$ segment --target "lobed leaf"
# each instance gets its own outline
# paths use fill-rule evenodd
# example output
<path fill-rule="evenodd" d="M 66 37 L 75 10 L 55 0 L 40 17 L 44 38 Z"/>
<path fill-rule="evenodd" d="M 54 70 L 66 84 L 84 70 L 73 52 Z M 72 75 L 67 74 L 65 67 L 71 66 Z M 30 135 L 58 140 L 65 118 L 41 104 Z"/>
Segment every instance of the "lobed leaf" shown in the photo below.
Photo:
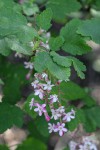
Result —
<path fill-rule="evenodd" d="M 47 30 L 51 27 L 51 23 L 50 23 L 52 19 L 52 11 L 49 7 L 49 9 L 44 10 L 41 14 L 37 16 L 36 21 L 37 25 L 42 29 Z"/>
<path fill-rule="evenodd" d="M 60 34 L 65 40 L 64 44 L 63 44 L 62 48 L 64 51 L 69 53 L 73 55 L 80 55 L 88 53 L 91 49 L 86 43 L 83 37 L 82 36 L 77 34 L 76 32 L 78 28 L 78 27 L 81 23 L 81 21 L 77 19 L 73 19 L 73 20 L 66 24 L 65 27 L 62 28 Z"/>
<path fill-rule="evenodd" d="M 92 40 L 97 43 L 100 44 L 100 19 L 98 18 L 92 18 L 91 20 L 87 20 L 83 21 L 83 22 L 78 28 L 77 33 L 81 34 L 83 36 L 91 37 Z"/>
<path fill-rule="evenodd" d="M 78 76 L 82 79 L 86 78 L 85 77 L 84 73 L 82 72 L 86 71 L 86 67 L 85 66 L 81 61 L 74 57 L 69 56 L 63 57 L 65 56 L 60 56 L 60 55 L 54 52 L 51 52 L 50 55 L 54 57 L 53 58 L 54 62 L 55 62 L 59 65 L 63 66 L 64 67 L 69 67 L 67 68 L 71 67 L 72 63 L 75 70 L 76 71 Z"/>
<path fill-rule="evenodd" d="M 80 3 L 75 0 L 48 0 L 47 4 L 46 5 L 47 8 L 51 8 L 53 13 L 53 19 L 57 21 L 64 21 L 65 20 L 68 13 L 74 12 L 79 10 L 80 8 Z"/>
<path fill-rule="evenodd" d="M 36 71 L 41 72 L 45 71 L 47 68 L 51 74 L 57 78 L 63 80 L 69 80 L 70 74 L 70 68 L 67 68 L 60 66 L 53 62 L 48 52 L 42 51 L 44 52 L 39 52 L 35 58 L 34 61 L 34 66 Z"/>
<path fill-rule="evenodd" d="M 52 51 L 56 51 L 60 50 L 60 48 L 63 44 L 64 43 L 64 39 L 60 36 L 59 36 L 55 38 L 53 37 L 51 37 L 49 41 L 50 48 Z"/>
<path fill-rule="evenodd" d="M 72 60 L 73 66 L 74 68 L 77 73 L 78 76 L 82 79 L 86 78 L 85 77 L 85 74 L 82 72 L 86 71 L 86 67 L 81 61 L 74 57 L 68 57 Z"/>

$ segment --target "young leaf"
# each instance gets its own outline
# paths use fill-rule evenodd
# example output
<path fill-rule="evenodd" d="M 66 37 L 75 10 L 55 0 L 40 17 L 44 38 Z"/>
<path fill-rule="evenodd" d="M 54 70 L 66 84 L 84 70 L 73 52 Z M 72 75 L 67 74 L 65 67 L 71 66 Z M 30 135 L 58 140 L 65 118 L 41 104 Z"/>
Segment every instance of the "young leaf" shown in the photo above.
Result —
<path fill-rule="evenodd" d="M 56 51 L 60 50 L 60 48 L 63 44 L 64 43 L 64 39 L 60 36 L 59 36 L 55 38 L 53 37 L 51 37 L 49 41 L 50 48 L 52 51 Z"/>
<path fill-rule="evenodd" d="M 80 3 L 79 3 L 75 0 L 48 0 L 46 7 L 49 8 L 51 8 L 53 12 L 53 19 L 57 20 L 58 21 L 62 20 L 60 21 L 62 21 L 66 19 L 66 15 L 69 13 L 77 11 L 80 9 Z"/>
<path fill-rule="evenodd" d="M 36 21 L 37 25 L 42 29 L 47 30 L 51 27 L 51 23 L 50 23 L 52 19 L 52 10 L 51 9 L 48 9 L 44 10 L 41 14 L 37 16 Z"/>
<path fill-rule="evenodd" d="M 97 43 L 100 44 L 100 19 L 98 18 L 94 18 L 90 20 L 85 20 L 78 28 L 77 34 L 78 33 L 82 35 L 82 36 L 86 36 L 91 37 L 92 40 Z"/>
<path fill-rule="evenodd" d="M 19 126 L 17 127 L 21 127 L 23 123 L 23 113 L 21 109 L 15 106 L 10 105 L 6 103 L 0 103 L 0 133 L 2 133 L 6 130 L 10 128 L 14 125 Z"/>
<path fill-rule="evenodd" d="M 82 37 L 76 33 L 77 30 L 79 25 L 81 24 L 81 21 L 77 19 L 73 19 L 73 20 L 66 24 L 66 26 L 61 29 L 60 35 L 64 37 L 63 38 L 65 39 L 64 46 L 63 44 L 62 48 L 64 51 L 69 53 L 73 55 L 80 55 L 88 53 L 91 49 L 86 43 L 83 38 L 84 37 Z"/>

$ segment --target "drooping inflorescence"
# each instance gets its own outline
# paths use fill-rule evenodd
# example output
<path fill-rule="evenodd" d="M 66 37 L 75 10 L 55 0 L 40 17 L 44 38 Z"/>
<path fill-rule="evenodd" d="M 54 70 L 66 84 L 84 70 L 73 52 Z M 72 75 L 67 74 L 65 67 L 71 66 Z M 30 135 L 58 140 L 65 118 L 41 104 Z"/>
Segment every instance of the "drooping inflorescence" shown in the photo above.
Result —
<path fill-rule="evenodd" d="M 66 112 L 65 106 L 62 106 L 60 101 L 59 95 L 52 93 L 52 88 L 59 85 L 61 82 L 62 81 L 58 81 L 54 84 L 52 84 L 51 79 L 50 81 L 48 75 L 44 72 L 42 73 L 35 73 L 34 77 L 34 81 L 31 84 L 34 89 L 34 95 L 39 97 L 40 101 L 40 102 L 34 99 L 36 98 L 32 98 L 29 104 L 30 110 L 35 112 L 40 116 L 44 115 L 45 118 L 48 123 L 48 127 L 49 133 L 56 132 L 58 132 L 61 137 L 66 131 L 67 133 L 68 129 L 66 127 L 66 123 L 71 121 L 71 120 L 75 118 L 75 112 L 72 108 L 70 112 Z M 55 123 L 50 123 L 53 122 Z"/>

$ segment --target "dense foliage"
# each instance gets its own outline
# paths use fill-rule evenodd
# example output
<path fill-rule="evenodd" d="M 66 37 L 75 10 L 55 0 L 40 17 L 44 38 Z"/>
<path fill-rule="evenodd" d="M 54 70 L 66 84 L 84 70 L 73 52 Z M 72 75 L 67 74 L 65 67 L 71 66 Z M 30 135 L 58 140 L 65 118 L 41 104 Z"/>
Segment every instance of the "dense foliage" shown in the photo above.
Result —
<path fill-rule="evenodd" d="M 53 130 L 56 132 L 59 131 L 60 136 L 65 132 L 69 131 L 73 131 L 77 128 L 79 124 L 82 124 L 86 132 L 92 132 L 100 127 L 100 108 L 95 101 L 84 88 L 82 88 L 71 80 L 72 70 L 74 69 L 78 77 L 84 80 L 85 78 L 86 67 L 84 63 L 80 61 L 79 56 L 86 54 L 91 52 L 91 48 L 88 44 L 89 39 L 100 45 L 100 1 L 98 0 L 36 0 L 25 0 L 19 1 L 15 0 L 0 0 L 0 85 L 2 88 L 3 96 L 2 101 L 0 104 L 0 133 L 2 133 L 13 126 L 21 127 L 24 125 L 26 126 L 30 133 L 29 137 L 16 149 L 20 150 L 24 150 L 29 148 L 31 150 L 41 150 L 39 149 L 45 150 L 47 149 L 46 144 L 50 135 L 48 129 L 48 122 L 51 118 L 51 123 L 49 125 L 52 123 L 57 124 L 56 120 L 60 117 L 60 121 L 63 120 L 67 122 L 65 126 L 66 129 L 61 134 L 60 129 Z M 64 118 L 69 112 L 71 113 L 73 111 L 70 121 L 62 118 L 62 111 L 58 118 L 51 117 L 54 110 L 57 109 L 57 113 L 59 108 L 64 106 Z M 25 97 L 22 92 L 25 86 L 33 84 L 31 90 L 32 92 Z M 26 124 L 24 116 L 28 115 L 31 117 L 31 121 Z M 18 105 L 19 101 L 24 99 L 24 103 L 22 107 Z M 41 97 L 41 91 L 39 94 L 36 90 L 41 88 L 44 92 Z M 0 147 L 1 150 L 8 149 L 5 145 Z M 60 29 L 55 30 L 54 26 L 59 25 Z M 52 95 L 58 96 L 58 99 L 52 99 Z M 35 85 L 35 80 L 42 83 Z M 41 106 L 42 112 L 38 112 Z M 32 99 L 36 101 L 32 104 Z M 80 103 L 83 105 L 80 108 Z M 40 100 L 44 98 L 45 101 Z M 76 101 L 77 105 L 73 103 Z M 52 118 L 55 120 L 53 122 Z M 57 127 L 61 125 L 58 124 Z M 34 108 L 37 107 L 38 109 Z"/>

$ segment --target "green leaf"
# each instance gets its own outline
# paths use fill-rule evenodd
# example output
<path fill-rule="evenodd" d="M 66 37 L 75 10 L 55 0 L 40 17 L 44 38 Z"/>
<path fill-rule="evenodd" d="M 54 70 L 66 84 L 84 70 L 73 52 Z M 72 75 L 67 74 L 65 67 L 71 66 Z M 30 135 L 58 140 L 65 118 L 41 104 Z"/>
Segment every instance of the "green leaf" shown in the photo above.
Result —
<path fill-rule="evenodd" d="M 85 77 L 84 73 L 82 72 L 86 71 L 86 68 L 84 64 L 76 58 L 75 57 L 65 56 L 67 57 L 61 56 L 58 54 L 54 52 L 51 52 L 50 55 L 54 57 L 53 58 L 54 62 L 55 62 L 59 65 L 63 66 L 64 67 L 70 67 L 73 63 L 73 65 L 75 69 L 75 70 L 80 78 L 84 79 Z"/>
<path fill-rule="evenodd" d="M 80 3 L 79 3 L 75 0 L 48 0 L 46 7 L 49 8 L 51 8 L 53 13 L 53 19 L 57 21 L 61 21 L 65 20 L 68 13 L 74 12 L 79 10 L 80 8 Z"/>
<path fill-rule="evenodd" d="M 34 60 L 34 67 L 36 71 L 41 72 L 45 71 L 47 68 L 51 74 L 57 78 L 63 80 L 69 80 L 70 74 L 70 68 L 68 68 L 62 67 L 53 62 L 48 52 L 43 51 L 43 52 L 38 53 Z"/>
<path fill-rule="evenodd" d="M 55 62 L 59 65 L 60 65 L 64 67 L 70 67 L 71 65 L 71 60 L 67 57 L 61 56 L 58 54 L 54 52 L 51 52 L 50 55 L 54 57 L 53 58 L 54 62 Z"/>
<path fill-rule="evenodd" d="M 35 15 L 38 11 L 39 13 L 39 9 L 37 5 L 27 1 L 27 2 L 22 3 L 22 6 L 21 4 L 24 14 L 26 14 L 28 16 Z"/>
<path fill-rule="evenodd" d="M 100 106 L 96 106 L 88 109 L 84 109 L 85 116 L 86 120 L 84 124 L 85 130 L 88 132 L 92 132 L 96 130 L 96 128 L 100 128 Z"/>
<path fill-rule="evenodd" d="M 55 38 L 53 37 L 51 37 L 49 41 L 50 48 L 52 51 L 56 51 L 60 50 L 60 48 L 63 44 L 64 43 L 64 39 L 60 36 L 59 36 Z"/>
<path fill-rule="evenodd" d="M 73 19 L 73 20 L 66 24 L 66 26 L 61 29 L 60 35 L 63 36 L 64 40 L 65 38 L 64 46 L 63 44 L 62 48 L 64 51 L 69 53 L 73 55 L 80 55 L 88 53 L 91 49 L 86 43 L 84 40 L 84 39 L 80 34 L 79 36 L 76 32 L 78 28 L 78 27 L 81 23 L 81 21 L 77 19 Z"/>
<path fill-rule="evenodd" d="M 96 0 L 95 3 L 96 6 L 99 11 L 100 9 L 100 1 L 98 0 Z"/>
<path fill-rule="evenodd" d="M 16 51 L 23 54 L 28 55 L 32 55 L 32 49 L 29 44 L 29 42 L 33 41 L 34 37 L 37 37 L 38 39 L 38 34 L 34 28 L 30 27 L 27 25 L 27 21 L 25 17 L 21 14 L 20 5 L 17 4 L 10 0 L 11 3 L 10 3 L 5 0 L 0 2 L 1 5 L 0 10 L 0 36 L 2 40 L 0 42 L 0 53 L 5 56 L 9 55 L 11 51 L 11 50 Z"/>
<path fill-rule="evenodd" d="M 36 36 L 38 38 L 39 37 L 37 32 L 34 28 L 24 25 L 20 27 L 18 33 L 17 32 L 16 36 L 20 41 L 21 42 L 29 44 L 29 42 L 33 41 Z"/>
<path fill-rule="evenodd" d="M 0 145 L 0 150 L 9 150 L 9 148 L 5 145 Z"/>
<path fill-rule="evenodd" d="M 61 80 L 64 80 L 69 81 L 70 73 L 71 73 L 70 68 L 68 68 L 62 67 L 58 65 L 51 60 L 47 65 L 48 69 L 52 75 Z"/>
<path fill-rule="evenodd" d="M 52 19 L 52 13 L 51 9 L 48 9 L 44 10 L 41 14 L 37 16 L 36 21 L 37 25 L 42 29 L 47 30 L 51 27 L 51 23 L 50 23 Z"/>
<path fill-rule="evenodd" d="M 72 57 L 68 57 L 72 60 L 74 68 L 80 78 L 83 79 L 85 78 L 85 74 L 82 72 L 86 71 L 86 66 L 80 61 L 76 58 Z"/>
<path fill-rule="evenodd" d="M 71 82 L 64 82 L 60 83 L 59 88 L 62 94 L 61 95 L 61 99 L 64 99 L 64 101 L 71 101 L 80 100 L 81 99 L 84 103 L 86 105 L 89 107 L 94 106 L 96 104 L 95 100 L 88 95 L 83 88 L 82 88 L 78 85 L 73 82 L 69 81 Z M 53 93 L 57 93 L 58 91 L 58 87 L 53 87 L 52 92 Z"/>
<path fill-rule="evenodd" d="M 34 67 L 36 71 L 41 72 L 43 72 L 46 68 L 47 70 L 47 64 L 50 60 L 50 58 L 49 53 L 48 53 L 44 51 L 43 52 L 39 52 L 36 56 L 34 60 Z M 41 64 L 41 62 L 42 62 L 42 63 Z"/>
<path fill-rule="evenodd" d="M 98 18 L 94 18 L 90 20 L 86 20 L 84 21 L 83 22 L 79 27 L 77 33 L 81 34 L 82 36 L 86 36 L 91 37 L 92 40 L 97 43 L 100 44 L 100 19 Z"/>
<path fill-rule="evenodd" d="M 6 0 L 1 1 L 3 0 L 0 0 L 1 7 L 0 8 L 0 36 L 6 36 L 8 35 L 17 33 L 20 26 L 23 25 L 27 24 L 26 18 L 19 12 L 19 9 L 14 9 L 16 8 L 15 5 L 17 5 L 17 4 L 10 0 L 11 1 L 7 2 Z M 6 4 L 8 3 L 8 5 Z"/>
<path fill-rule="evenodd" d="M 40 133 L 42 135 L 46 137 L 50 136 L 49 135 L 48 128 L 48 124 L 45 119 L 43 115 L 42 117 L 38 117 L 34 120 L 36 121 L 34 122 L 37 128 L 37 129 Z"/>
<path fill-rule="evenodd" d="M 0 133 L 2 133 L 6 130 L 10 128 L 14 125 L 19 126 L 17 127 L 21 127 L 23 123 L 23 113 L 21 109 L 15 106 L 10 105 L 6 103 L 0 103 Z"/>
<path fill-rule="evenodd" d="M 38 140 L 34 138 L 30 138 L 26 139 L 22 144 L 20 144 L 16 150 L 28 150 L 26 149 L 33 150 L 47 150 L 47 148 L 45 144 L 39 140 Z"/>
<path fill-rule="evenodd" d="M 3 87 L 3 101 L 8 102 L 12 104 L 14 104 L 18 101 L 20 100 L 21 96 L 21 90 L 24 85 L 25 87 L 26 82 L 27 84 L 28 82 L 25 77 L 27 73 L 27 70 L 23 67 L 25 66 L 17 64 L 15 65 L 16 64 L 12 64 L 8 62 L 7 62 L 6 58 L 5 60 L 0 62 L 1 66 L 0 64 L 0 71 L 1 69 L 0 76 L 4 82 L 5 83 Z"/>
<path fill-rule="evenodd" d="M 32 50 L 30 46 L 28 45 L 27 44 L 27 43 L 24 44 L 19 41 L 19 39 L 14 36 L 7 38 L 5 38 L 6 42 L 7 43 L 9 48 L 13 51 L 15 51 L 19 53 L 21 53 L 27 55 L 32 55 Z"/>
<path fill-rule="evenodd" d="M 8 46 L 6 40 L 5 42 L 5 37 L 4 39 L 0 39 L 0 54 L 5 55 L 3 56 L 8 56 L 11 52 L 10 48 Z"/>
<path fill-rule="evenodd" d="M 48 138 L 43 136 L 44 135 L 41 135 L 39 131 L 37 129 L 37 125 L 34 124 L 34 120 L 33 120 L 29 122 L 28 121 L 27 127 L 31 137 L 33 137 L 47 144 L 49 136 Z"/>

